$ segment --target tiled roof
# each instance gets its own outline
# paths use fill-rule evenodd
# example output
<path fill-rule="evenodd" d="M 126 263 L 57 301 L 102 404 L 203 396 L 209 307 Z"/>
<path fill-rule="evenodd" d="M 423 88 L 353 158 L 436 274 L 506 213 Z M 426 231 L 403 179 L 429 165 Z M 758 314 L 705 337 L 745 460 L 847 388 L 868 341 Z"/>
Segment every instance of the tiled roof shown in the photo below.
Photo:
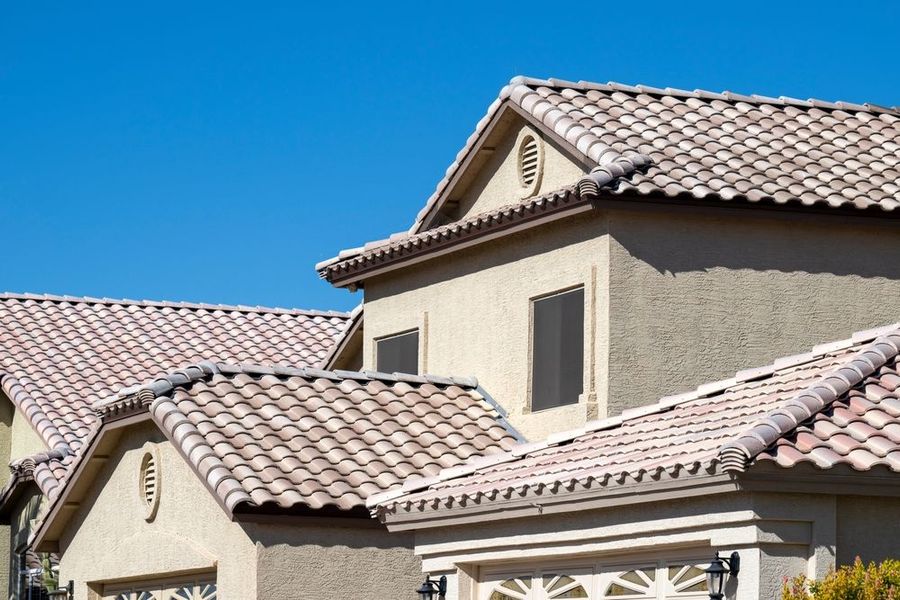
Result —
<path fill-rule="evenodd" d="M 328 281 L 340 281 L 341 277 L 453 244 L 474 228 L 478 236 L 498 227 L 508 215 L 527 214 L 546 199 L 574 196 L 585 201 L 604 191 L 614 195 L 798 205 L 891 211 L 900 206 L 900 110 L 872 105 L 795 99 L 632 86 L 516 77 L 504 88 L 450 167 L 409 231 L 342 252 L 315 267 Z M 537 198 L 530 198 L 447 225 L 433 225 L 451 181 L 499 112 L 509 103 L 534 119 L 595 168 L 571 187 Z"/>
<path fill-rule="evenodd" d="M 463 244 L 502 230 L 526 224 L 539 219 L 550 217 L 588 205 L 591 196 L 581 194 L 575 186 L 542 196 L 506 206 L 459 221 L 427 230 L 417 234 L 398 234 L 390 239 L 369 243 L 363 248 L 344 251 L 336 258 L 319 263 L 316 267 L 322 277 L 337 284 L 346 276 L 360 276 L 383 265 L 407 259 L 442 248 Z"/>
<path fill-rule="evenodd" d="M 49 449 L 76 452 L 96 421 L 91 404 L 120 390 L 213 355 L 221 360 L 317 366 L 346 328 L 349 316 L 345 313 L 251 307 L 9 294 L 0 294 L 0 388 L 27 417 Z M 65 459 L 36 457 L 35 479 L 65 472 Z"/>
<path fill-rule="evenodd" d="M 409 479 L 400 490 L 386 492 L 369 500 L 383 514 L 413 512 L 522 499 L 670 479 L 728 473 L 739 474 L 757 464 L 767 463 L 787 468 L 805 462 L 824 470 L 839 466 L 858 471 L 878 469 L 900 474 L 900 363 L 900 323 L 886 328 L 856 334 L 852 339 L 819 346 L 809 353 L 776 361 L 773 365 L 742 372 L 728 380 L 705 385 L 693 392 L 665 398 L 655 405 L 629 410 L 619 416 L 590 423 L 578 431 L 553 435 L 545 442 L 522 445 L 505 454 L 476 460 L 428 479 Z"/>
<path fill-rule="evenodd" d="M 96 413 L 105 421 L 146 409 L 203 481 L 230 513 L 236 509 L 281 510 L 296 508 L 350 510 L 363 508 L 366 497 L 389 488 L 415 473 L 430 476 L 474 456 L 508 451 L 518 440 L 503 418 L 505 413 L 478 390 L 474 379 L 260 366 L 206 363 L 172 373 L 140 388 L 95 405 Z"/>
<path fill-rule="evenodd" d="M 634 177 L 614 189 L 616 193 L 662 194 L 666 196 L 777 202 L 892 210 L 900 206 L 900 109 L 872 105 L 760 96 L 623 85 L 515 77 L 499 94 L 419 215 L 411 231 L 420 232 L 462 162 L 505 102 L 513 103 L 557 135 L 573 149 L 606 172 Z M 635 172 L 648 158 L 651 164 L 645 174 Z"/>

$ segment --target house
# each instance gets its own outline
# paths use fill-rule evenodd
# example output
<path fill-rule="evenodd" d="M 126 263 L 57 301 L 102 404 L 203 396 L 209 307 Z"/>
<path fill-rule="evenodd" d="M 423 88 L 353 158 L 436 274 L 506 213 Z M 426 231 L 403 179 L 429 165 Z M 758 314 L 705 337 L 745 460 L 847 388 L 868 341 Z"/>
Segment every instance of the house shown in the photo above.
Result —
<path fill-rule="evenodd" d="M 818 343 L 896 320 L 900 283 L 900 112 L 877 106 L 516 77 L 500 92 L 409 231 L 347 251 L 316 266 L 323 277 L 334 285 L 364 291 L 365 323 L 359 335 L 363 369 L 473 374 L 509 412 L 513 426 L 532 440 L 655 401 L 660 397 Z"/>
<path fill-rule="evenodd" d="M 782 578 L 803 573 L 818 578 L 837 565 L 897 556 L 900 550 L 900 322 L 890 326 L 813 348 L 810 352 L 786 358 L 648 405 L 497 455 L 474 460 L 434 477 L 407 480 L 402 488 L 369 498 L 373 513 L 399 535 L 413 534 L 426 573 L 448 576 L 448 600 L 538 600 L 562 598 L 704 599 L 709 597 L 704 574 L 716 553 L 739 555 L 740 570 L 726 581 L 728 599 L 779 598 Z"/>
<path fill-rule="evenodd" d="M 364 502 L 371 494 L 394 487 L 411 474 L 434 475 L 469 458 L 512 449 L 517 439 L 473 380 L 324 371 L 318 369 L 204 362 L 122 391 L 94 405 L 100 424 L 73 464 L 64 489 L 52 498 L 32 540 L 36 552 L 58 552 L 61 577 L 74 581 L 75 598 L 212 600 L 216 598 L 333 598 L 363 594 L 368 598 L 401 598 L 420 583 L 420 565 L 412 550 L 411 535 L 391 535 L 368 515 Z"/>
<path fill-rule="evenodd" d="M 502 90 L 409 231 L 347 251 L 316 266 L 331 285 L 363 291 L 363 306 L 351 314 L 51 298 L 0 297 L 0 347 L 14 472 L 0 499 L 19 565 L 29 550 L 55 555 L 62 581 L 73 580 L 76 599 L 355 597 L 383 600 L 414 596 L 424 574 L 448 577 L 447 600 L 707 597 L 703 573 L 714 551 L 737 552 L 744 565 L 728 582 L 730 598 L 769 595 L 782 573 L 818 573 L 858 552 L 873 558 L 897 552 L 895 529 L 878 516 L 897 511 L 897 326 L 870 329 L 896 321 L 900 282 L 900 111 L 869 105 L 517 78 Z M 779 357 L 860 330 L 864 332 L 786 360 Z"/>
<path fill-rule="evenodd" d="M 69 466 L 98 423 L 91 405 L 124 389 L 214 355 L 220 361 L 291 364 L 300 367 L 318 365 L 344 333 L 353 316 L 343 313 L 181 303 L 166 303 L 29 295 L 1 294 L 0 307 L 0 459 L 13 465 L 11 471 L 0 470 L 0 511 L 7 526 L 0 527 L 2 560 L 10 568 L 2 570 L 0 584 L 13 597 L 24 597 L 26 581 L 21 576 L 27 560 L 36 561 L 28 554 L 31 526 L 46 499 L 58 491 Z"/>

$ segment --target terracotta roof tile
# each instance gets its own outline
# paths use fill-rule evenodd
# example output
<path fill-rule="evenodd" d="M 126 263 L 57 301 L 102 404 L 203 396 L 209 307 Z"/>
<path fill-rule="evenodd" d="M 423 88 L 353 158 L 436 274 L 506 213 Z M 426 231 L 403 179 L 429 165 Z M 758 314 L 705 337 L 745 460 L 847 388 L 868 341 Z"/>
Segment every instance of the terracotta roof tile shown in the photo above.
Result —
<path fill-rule="evenodd" d="M 437 187 L 409 231 L 350 250 L 316 266 L 331 281 L 347 267 L 376 265 L 483 234 L 486 229 L 497 229 L 505 220 L 520 221 L 541 216 L 542 202 L 596 194 L 602 189 L 619 196 L 633 195 L 723 201 L 742 201 L 836 208 L 895 210 L 900 206 L 900 110 L 858 104 L 679 90 L 516 77 L 504 87 Z M 453 224 L 437 226 L 434 218 L 458 170 L 503 106 L 511 103 L 540 122 L 596 167 L 577 186 L 537 198 L 530 198 Z"/>
<path fill-rule="evenodd" d="M 29 420 L 47 447 L 75 453 L 90 433 L 96 421 L 90 405 L 124 387 L 139 384 L 149 376 L 160 375 L 212 355 L 221 360 L 285 363 L 297 366 L 317 366 L 344 331 L 351 316 L 345 313 L 235 306 L 82 298 L 40 295 L 0 294 L 0 387 Z M 45 492 L 55 486 L 54 480 L 66 471 L 63 461 L 38 462 L 36 473 L 42 473 Z"/>
<path fill-rule="evenodd" d="M 360 509 L 370 494 L 388 489 L 414 474 L 434 475 L 471 457 L 510 450 L 519 438 L 504 420 L 505 414 L 480 392 L 474 379 L 374 373 L 333 372 L 306 368 L 268 367 L 205 362 L 181 370 L 98 403 L 93 407 L 101 419 L 115 418 L 134 411 L 149 410 L 151 416 L 229 511 L 255 509 Z"/>
<path fill-rule="evenodd" d="M 586 425 L 580 430 L 553 435 L 545 442 L 522 445 L 507 453 L 444 470 L 435 479 L 407 479 L 402 486 L 369 499 L 369 506 L 382 515 L 417 512 L 546 493 L 554 494 L 694 474 L 741 472 L 765 461 L 786 468 L 805 462 L 824 469 L 840 466 L 856 470 L 881 468 L 900 473 L 900 421 L 896 380 L 900 366 L 900 323 L 889 327 L 857 334 L 853 339 L 819 346 L 810 353 L 776 361 L 774 366 L 744 371 L 731 379 L 703 386 L 698 391 L 662 399 L 659 403 Z M 872 394 L 874 388 L 887 391 L 892 386 L 894 391 Z"/>

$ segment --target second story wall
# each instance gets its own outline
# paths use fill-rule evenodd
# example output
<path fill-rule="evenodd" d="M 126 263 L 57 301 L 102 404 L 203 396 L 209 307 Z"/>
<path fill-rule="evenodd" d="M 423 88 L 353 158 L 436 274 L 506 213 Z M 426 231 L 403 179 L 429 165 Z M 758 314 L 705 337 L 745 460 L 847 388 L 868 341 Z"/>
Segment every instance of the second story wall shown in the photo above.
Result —
<path fill-rule="evenodd" d="M 900 226 L 886 219 L 747 208 L 668 206 L 621 201 L 374 277 L 365 282 L 365 328 L 362 355 L 363 368 L 377 369 L 377 341 L 403 332 L 418 331 L 418 372 L 476 376 L 487 392 L 510 412 L 510 420 L 528 439 L 540 439 L 553 432 L 581 426 L 586 420 L 619 414 L 623 410 L 655 402 L 662 396 L 693 390 L 699 385 L 733 376 L 737 371 L 769 364 L 778 358 L 809 351 L 811 346 L 900 319 Z M 577 404 L 533 411 L 534 301 L 550 294 L 584 286 L 582 393 Z"/>
<path fill-rule="evenodd" d="M 608 246 L 605 218 L 599 211 L 577 218 L 568 218 L 368 280 L 365 286 L 365 331 L 363 347 L 364 368 L 376 368 L 375 340 L 406 331 L 419 330 L 419 371 L 437 374 L 475 375 L 482 387 L 509 411 L 511 422 L 529 439 L 539 439 L 553 431 L 579 426 L 589 419 L 597 417 L 596 382 L 605 380 L 605 337 Z M 581 286 L 585 288 L 584 375 L 582 400 L 577 404 L 535 412 L 530 410 L 531 336 L 531 300 Z"/>
<path fill-rule="evenodd" d="M 623 203 L 609 213 L 610 249 L 610 339 L 608 412 L 615 415 L 623 409 L 656 401 L 662 395 L 691 390 L 704 383 L 733 376 L 739 370 L 766 365 L 781 357 L 806 352 L 815 344 L 849 337 L 854 332 L 900 320 L 900 224 L 890 219 L 745 208 L 639 207 Z"/>

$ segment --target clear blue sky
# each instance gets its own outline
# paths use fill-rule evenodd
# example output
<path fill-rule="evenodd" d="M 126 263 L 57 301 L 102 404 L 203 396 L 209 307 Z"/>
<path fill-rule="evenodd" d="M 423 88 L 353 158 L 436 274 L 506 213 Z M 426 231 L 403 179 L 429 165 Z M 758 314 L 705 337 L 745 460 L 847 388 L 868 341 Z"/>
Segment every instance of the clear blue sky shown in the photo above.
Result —
<path fill-rule="evenodd" d="M 857 101 L 900 105 L 900 2 L 623 2 L 521 2 L 502 8 L 485 1 L 406 4 L 325 2 L 310 10 L 303 3 L 249 2 L 5 2 L 0 17 L 0 216 L 3 236 L 0 290 L 345 309 L 359 298 L 319 281 L 312 265 L 338 251 L 406 228 L 500 88 L 515 74 Z"/>

